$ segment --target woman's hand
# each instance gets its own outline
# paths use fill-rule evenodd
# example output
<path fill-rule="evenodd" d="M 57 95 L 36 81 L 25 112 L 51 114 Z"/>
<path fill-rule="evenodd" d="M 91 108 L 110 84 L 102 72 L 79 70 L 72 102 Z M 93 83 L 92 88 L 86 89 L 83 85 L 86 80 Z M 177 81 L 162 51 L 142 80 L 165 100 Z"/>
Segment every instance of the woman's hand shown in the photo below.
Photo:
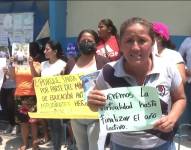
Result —
<path fill-rule="evenodd" d="M 33 59 L 30 55 L 28 59 L 29 65 L 29 66 L 33 66 Z"/>
<path fill-rule="evenodd" d="M 97 90 L 93 90 L 89 92 L 88 97 L 88 105 L 92 111 L 97 111 L 99 107 L 101 107 L 105 106 L 106 102 L 106 98 L 105 96 L 101 91 Z"/>
<path fill-rule="evenodd" d="M 160 130 L 162 132 L 167 132 L 165 133 L 172 131 L 176 122 L 175 122 L 173 118 L 168 115 L 166 115 L 162 116 L 154 125 L 154 128 Z"/>
<path fill-rule="evenodd" d="M 15 58 L 14 57 L 10 57 L 10 63 L 14 63 Z"/>
<path fill-rule="evenodd" d="M 3 71 L 5 75 L 6 74 L 8 73 L 8 68 L 7 67 L 3 67 Z"/>

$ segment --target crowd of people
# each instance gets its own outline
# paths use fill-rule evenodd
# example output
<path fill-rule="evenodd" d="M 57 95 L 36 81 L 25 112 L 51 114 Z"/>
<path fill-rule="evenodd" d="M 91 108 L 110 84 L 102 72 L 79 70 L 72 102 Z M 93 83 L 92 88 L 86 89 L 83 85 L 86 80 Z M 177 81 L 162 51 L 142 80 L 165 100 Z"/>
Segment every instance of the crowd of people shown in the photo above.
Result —
<path fill-rule="evenodd" d="M 10 124 L 4 134 L 10 133 L 16 125 L 20 125 L 22 140 L 23 144 L 17 150 L 26 150 L 31 144 L 33 150 L 39 150 L 39 144 L 52 140 L 53 150 L 61 150 L 62 138 L 64 131 L 62 124 L 63 122 L 69 124 L 68 133 L 71 140 L 74 138 L 78 150 L 98 150 L 98 141 L 100 129 L 98 119 L 35 119 L 29 117 L 28 112 L 32 112 L 36 111 L 36 96 L 33 84 L 33 77 L 39 77 L 74 74 L 92 72 L 101 70 L 96 80 L 94 88 L 89 92 L 87 104 L 92 111 L 98 111 L 98 109 L 105 106 L 107 99 L 101 90 L 117 87 L 142 86 L 150 86 L 158 89 L 162 113 L 161 118 L 155 122 L 153 129 L 133 132 L 118 132 L 112 133 L 107 137 L 106 146 L 113 150 L 139 150 L 144 149 L 151 150 L 175 150 L 175 146 L 173 139 L 178 127 L 178 123 L 183 123 L 182 119 L 185 123 L 190 123 L 188 116 L 190 105 L 189 99 L 191 93 L 186 91 L 190 89 L 190 79 L 191 73 L 189 63 L 191 55 L 188 50 L 187 44 L 190 39 L 186 39 L 181 46 L 178 53 L 175 46 L 171 41 L 168 26 L 161 22 L 151 22 L 143 18 L 134 17 L 124 21 L 121 25 L 119 35 L 117 29 L 111 19 L 102 19 L 98 24 L 98 32 L 91 29 L 83 29 L 79 34 L 77 38 L 77 46 L 80 54 L 75 58 L 63 59 L 63 52 L 60 42 L 49 40 L 43 50 L 44 59 L 43 60 L 42 52 L 37 45 L 30 48 L 30 55 L 27 65 L 22 65 L 15 63 L 15 57 L 10 57 L 10 64 L 3 69 L 5 75 L 0 95 L 1 106 L 7 113 L 7 117 Z M 39 136 L 39 124 L 43 127 L 42 140 Z M 32 144 L 29 143 L 29 138 L 30 128 L 32 137 Z M 185 96 L 184 85 L 186 92 Z M 186 98 L 188 101 L 186 105 Z"/>

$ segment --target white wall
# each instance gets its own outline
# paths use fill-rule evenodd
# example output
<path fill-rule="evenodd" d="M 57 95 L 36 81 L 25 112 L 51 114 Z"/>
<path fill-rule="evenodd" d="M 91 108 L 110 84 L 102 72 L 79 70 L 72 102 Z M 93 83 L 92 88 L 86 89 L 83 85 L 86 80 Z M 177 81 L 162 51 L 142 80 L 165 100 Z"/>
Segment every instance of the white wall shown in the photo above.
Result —
<path fill-rule="evenodd" d="M 170 30 L 171 35 L 191 35 L 191 1 L 78 1 L 68 0 L 67 7 L 67 37 L 73 37 L 77 36 L 80 31 L 85 28 L 91 28 L 97 30 L 97 25 L 100 19 L 104 18 L 108 18 L 112 19 L 117 28 L 119 29 L 121 23 L 128 18 L 135 16 L 143 17 L 151 21 L 161 21 L 168 25 Z"/>

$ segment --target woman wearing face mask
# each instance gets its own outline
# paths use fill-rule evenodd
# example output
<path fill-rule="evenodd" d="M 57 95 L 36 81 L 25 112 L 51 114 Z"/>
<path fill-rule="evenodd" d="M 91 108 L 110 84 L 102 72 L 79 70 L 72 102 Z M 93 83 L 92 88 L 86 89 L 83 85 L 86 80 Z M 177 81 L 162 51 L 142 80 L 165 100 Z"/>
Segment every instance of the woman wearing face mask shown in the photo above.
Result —
<path fill-rule="evenodd" d="M 89 72 L 93 72 L 102 68 L 108 61 L 108 59 L 102 56 L 96 55 L 96 45 L 98 41 L 98 36 L 96 32 L 92 30 L 88 29 L 86 29 L 81 31 L 77 39 L 77 42 L 80 53 L 80 56 L 76 59 L 69 59 L 65 70 L 65 74 L 72 74 L 83 73 L 81 72 L 87 73 L 87 69 Z M 79 119 L 73 120 L 72 118 L 71 123 L 71 124 L 74 136 L 76 140 L 78 150 L 97 150 L 98 148 L 97 144 L 99 132 L 99 124 L 98 120 L 90 119 Z"/>

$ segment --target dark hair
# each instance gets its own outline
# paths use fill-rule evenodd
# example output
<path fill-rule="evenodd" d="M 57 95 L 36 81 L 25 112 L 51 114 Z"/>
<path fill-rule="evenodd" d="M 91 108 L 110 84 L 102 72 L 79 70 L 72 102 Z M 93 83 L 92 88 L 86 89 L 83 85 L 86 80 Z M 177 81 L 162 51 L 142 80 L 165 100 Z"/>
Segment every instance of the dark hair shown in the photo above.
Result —
<path fill-rule="evenodd" d="M 45 44 L 48 44 L 53 51 L 57 51 L 57 52 L 56 54 L 57 58 L 62 58 L 63 54 L 62 48 L 61 44 L 57 41 L 54 41 L 50 40 Z"/>
<path fill-rule="evenodd" d="M 159 39 L 162 46 L 166 48 L 173 49 L 175 50 L 176 48 L 175 44 L 170 40 L 172 39 L 166 40 L 159 35 L 159 34 L 155 32 L 155 34 L 154 35 Z"/>
<path fill-rule="evenodd" d="M 145 19 L 137 17 L 132 17 L 134 18 L 131 18 L 122 23 L 122 24 L 120 28 L 120 40 L 121 40 L 125 32 L 126 28 L 132 25 L 137 23 L 142 25 L 146 27 L 148 30 L 150 36 L 153 41 L 154 41 L 154 32 L 152 28 L 152 24 L 148 21 Z"/>
<path fill-rule="evenodd" d="M 45 60 L 44 52 L 43 51 L 40 47 L 39 43 L 37 42 L 30 42 L 29 45 L 29 52 L 31 57 L 36 61 L 41 62 Z"/>
<path fill-rule="evenodd" d="M 90 34 L 94 37 L 96 44 L 99 42 L 99 38 L 98 35 L 94 30 L 90 29 L 86 29 L 82 30 L 79 34 L 77 38 L 77 43 L 78 45 L 81 38 L 84 33 L 89 33 Z"/>
<path fill-rule="evenodd" d="M 29 50 L 30 56 L 35 57 L 39 52 L 40 54 L 40 48 L 38 43 L 36 42 L 30 42 L 29 45 Z"/>
<path fill-rule="evenodd" d="M 111 31 L 112 35 L 117 36 L 117 29 L 113 23 L 111 19 L 104 19 L 100 20 L 100 23 L 104 24 L 107 28 L 111 28 Z"/>

